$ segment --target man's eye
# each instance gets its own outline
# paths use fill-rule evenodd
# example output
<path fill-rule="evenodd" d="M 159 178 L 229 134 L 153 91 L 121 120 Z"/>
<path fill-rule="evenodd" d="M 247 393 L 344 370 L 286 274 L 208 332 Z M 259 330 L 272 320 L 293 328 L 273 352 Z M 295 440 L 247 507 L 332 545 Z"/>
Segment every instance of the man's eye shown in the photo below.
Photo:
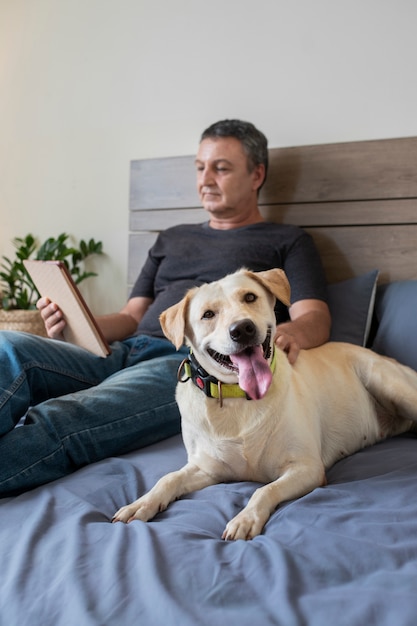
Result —
<path fill-rule="evenodd" d="M 212 319 L 215 315 L 215 314 L 212 310 L 208 310 L 204 312 L 202 316 L 202 319 Z"/>
<path fill-rule="evenodd" d="M 254 302 L 257 300 L 257 296 L 254 293 L 250 292 L 245 294 L 244 301 L 248 303 Z"/>

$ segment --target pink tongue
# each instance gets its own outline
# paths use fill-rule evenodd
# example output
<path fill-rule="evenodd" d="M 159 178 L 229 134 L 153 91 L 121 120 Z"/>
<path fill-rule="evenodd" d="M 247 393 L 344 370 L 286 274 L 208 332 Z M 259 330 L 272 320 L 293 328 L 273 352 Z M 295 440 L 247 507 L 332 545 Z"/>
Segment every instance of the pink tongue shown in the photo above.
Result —
<path fill-rule="evenodd" d="M 269 366 L 263 355 L 262 347 L 258 346 L 246 349 L 246 350 L 239 354 L 230 355 L 231 362 L 238 367 L 238 372 L 239 386 L 253 399 L 260 399 L 265 395 L 271 383 L 272 378 L 272 374 Z"/>

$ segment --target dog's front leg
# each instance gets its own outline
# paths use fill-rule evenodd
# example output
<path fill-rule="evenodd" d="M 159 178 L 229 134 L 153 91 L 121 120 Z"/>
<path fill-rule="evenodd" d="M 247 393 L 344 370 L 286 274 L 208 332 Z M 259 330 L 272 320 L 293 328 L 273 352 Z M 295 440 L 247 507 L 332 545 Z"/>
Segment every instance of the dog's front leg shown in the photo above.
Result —
<path fill-rule="evenodd" d="M 157 513 L 166 509 L 171 502 L 188 493 L 205 487 L 213 484 L 217 481 L 194 464 L 187 463 L 184 467 L 177 471 L 169 473 L 161 478 L 150 491 L 132 503 L 119 509 L 113 517 L 112 522 L 123 522 L 128 523 L 135 520 L 148 521 L 154 517 Z"/>
<path fill-rule="evenodd" d="M 301 497 L 318 487 L 326 484 L 325 470 L 322 464 L 316 462 L 311 465 L 301 465 L 291 464 L 278 479 L 256 490 L 249 500 L 247 506 L 226 525 L 222 538 L 226 540 L 235 540 L 239 539 L 248 540 L 253 538 L 261 533 L 266 523 L 278 505 L 282 502 Z"/>

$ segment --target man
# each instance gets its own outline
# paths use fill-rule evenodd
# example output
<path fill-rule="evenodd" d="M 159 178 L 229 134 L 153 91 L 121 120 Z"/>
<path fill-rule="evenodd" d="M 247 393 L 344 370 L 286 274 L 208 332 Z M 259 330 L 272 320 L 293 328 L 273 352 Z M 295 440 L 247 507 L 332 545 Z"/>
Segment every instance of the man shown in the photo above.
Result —
<path fill-rule="evenodd" d="M 278 326 L 276 340 L 278 346 L 287 352 L 290 362 L 294 363 L 301 348 L 311 348 L 325 342 L 329 337 L 330 317 L 325 299 L 326 288 L 320 261 L 309 236 L 298 228 L 264 222 L 257 205 L 258 192 L 265 180 L 268 162 L 267 140 L 253 125 L 237 120 L 224 120 L 211 126 L 203 133 L 196 160 L 198 190 L 202 204 L 209 214 L 209 221 L 203 224 L 177 226 L 162 232 L 151 249 L 126 305 L 119 313 L 98 317 L 98 322 L 107 340 L 112 343 L 112 354 L 104 360 L 68 343 L 11 332 L 0 332 L 0 497 L 13 495 L 63 476 L 87 464 L 112 455 L 123 454 L 179 432 L 180 419 L 174 396 L 177 368 L 186 353 L 185 347 L 178 351 L 164 338 L 159 323 L 159 315 L 164 309 L 180 300 L 188 288 L 215 280 L 244 266 L 255 271 L 281 266 L 286 272 L 292 288 L 292 304 L 288 312 L 283 305 L 277 304 Z M 49 338 L 60 340 L 65 321 L 57 305 L 42 298 L 38 304 Z M 14 428 L 22 415 L 26 415 L 24 427 Z"/>

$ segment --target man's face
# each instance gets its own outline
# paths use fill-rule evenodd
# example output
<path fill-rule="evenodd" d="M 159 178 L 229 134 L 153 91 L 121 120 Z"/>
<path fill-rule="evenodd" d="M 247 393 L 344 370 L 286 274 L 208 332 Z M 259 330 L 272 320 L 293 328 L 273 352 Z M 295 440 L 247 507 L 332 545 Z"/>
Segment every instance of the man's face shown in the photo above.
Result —
<path fill-rule="evenodd" d="M 225 138 L 204 139 L 200 144 L 196 159 L 197 177 L 197 188 L 203 207 L 215 218 L 228 218 L 245 214 L 257 207 L 257 191 L 264 179 L 264 169 L 263 165 L 255 167 L 250 173 L 248 163 L 248 158 L 240 141 L 232 137 Z"/>

